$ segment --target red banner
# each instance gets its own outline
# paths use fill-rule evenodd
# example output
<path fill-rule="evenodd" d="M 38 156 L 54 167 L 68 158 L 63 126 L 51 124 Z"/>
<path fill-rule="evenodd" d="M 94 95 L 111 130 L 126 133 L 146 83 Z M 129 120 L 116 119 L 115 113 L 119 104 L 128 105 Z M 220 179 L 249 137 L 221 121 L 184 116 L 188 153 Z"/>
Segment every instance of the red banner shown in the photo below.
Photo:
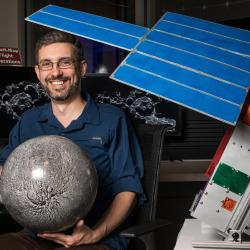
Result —
<path fill-rule="evenodd" d="M 10 65 L 14 66 L 18 65 L 22 65 L 20 53 L 18 48 L 14 48 L 0 47 L 0 65 Z"/>

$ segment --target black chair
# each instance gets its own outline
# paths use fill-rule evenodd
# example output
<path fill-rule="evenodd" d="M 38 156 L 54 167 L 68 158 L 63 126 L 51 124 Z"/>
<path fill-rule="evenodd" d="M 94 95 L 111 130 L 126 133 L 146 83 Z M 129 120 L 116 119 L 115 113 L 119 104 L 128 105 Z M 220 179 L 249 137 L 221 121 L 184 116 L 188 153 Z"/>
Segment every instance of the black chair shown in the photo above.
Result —
<path fill-rule="evenodd" d="M 156 249 L 156 245 L 154 237 L 154 232 L 158 229 L 171 223 L 165 220 L 156 220 L 156 214 L 157 200 L 159 177 L 160 163 L 162 148 L 166 127 L 164 126 L 153 126 L 141 124 L 136 126 L 135 129 L 142 151 L 144 159 L 144 176 L 142 181 L 143 185 L 147 198 L 147 202 L 141 206 L 139 208 L 136 215 L 136 225 L 128 228 L 122 231 L 122 235 L 127 237 L 133 239 L 129 245 L 129 249 L 139 249 L 154 250 Z"/>

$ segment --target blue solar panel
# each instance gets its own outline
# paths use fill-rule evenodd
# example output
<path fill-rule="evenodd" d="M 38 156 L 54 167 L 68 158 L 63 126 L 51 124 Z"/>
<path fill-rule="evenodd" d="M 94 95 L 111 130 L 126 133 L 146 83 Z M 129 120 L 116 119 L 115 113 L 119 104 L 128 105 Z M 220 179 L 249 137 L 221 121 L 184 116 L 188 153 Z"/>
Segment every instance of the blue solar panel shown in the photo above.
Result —
<path fill-rule="evenodd" d="M 234 124 L 237 121 L 240 110 L 240 107 L 231 103 L 226 102 L 223 100 L 215 98 L 209 95 L 206 95 L 196 90 L 191 88 L 187 88 L 179 84 L 175 84 L 165 79 L 160 78 L 156 75 L 150 74 L 126 65 L 122 65 L 112 76 L 113 79 L 120 81 L 134 87 L 138 88 L 142 90 L 146 90 L 151 93 L 174 102 L 183 106 L 191 108 L 204 114 L 209 114 L 209 116 L 213 117 L 225 122 Z"/>
<path fill-rule="evenodd" d="M 121 48 L 132 51 L 111 76 L 115 80 L 146 91 L 230 124 L 235 125 L 239 116 L 247 94 L 250 82 L 250 32 L 174 13 L 166 13 L 151 30 L 135 25 L 57 6 L 49 5 L 27 18 L 28 21 L 51 27 Z"/>
<path fill-rule="evenodd" d="M 167 13 L 153 28 L 128 56 L 112 75 L 111 78 L 124 83 L 141 89 L 157 95 L 161 97 L 220 120 L 230 124 L 235 125 L 238 119 L 240 112 L 245 100 L 250 82 L 250 48 L 248 40 L 249 36 L 249 32 L 236 29 L 221 25 L 172 13 Z"/>
<path fill-rule="evenodd" d="M 132 50 L 136 45 L 141 37 L 149 30 L 143 27 L 127 23 L 82 12 L 68 9 L 52 5 L 50 5 L 27 17 L 28 21 L 47 26 L 53 28 L 61 30 L 83 37 L 128 50 Z"/>

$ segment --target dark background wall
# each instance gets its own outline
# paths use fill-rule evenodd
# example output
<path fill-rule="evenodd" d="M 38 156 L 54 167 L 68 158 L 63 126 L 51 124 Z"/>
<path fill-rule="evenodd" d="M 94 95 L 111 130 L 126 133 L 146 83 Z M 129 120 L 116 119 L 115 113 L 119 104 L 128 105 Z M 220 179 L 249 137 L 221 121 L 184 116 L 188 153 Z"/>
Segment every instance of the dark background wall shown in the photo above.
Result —
<path fill-rule="evenodd" d="M 227 126 L 222 123 L 193 111 L 160 100 L 161 105 L 157 105 L 160 115 L 158 121 L 165 121 L 169 128 L 169 132 L 166 136 L 163 148 L 161 167 L 161 180 L 159 188 L 158 200 L 157 217 L 173 220 L 171 230 L 165 229 L 157 233 L 157 238 L 160 243 L 158 249 L 172 249 L 179 230 L 185 218 L 190 217 L 189 210 L 195 195 L 206 183 L 206 177 L 201 177 L 214 154 Z M 250 1 L 220 0 L 205 0 L 201 1 L 193 0 L 171 0 L 167 1 L 161 0 L 116 0 L 80 1 L 72 0 L 58 1 L 13 0 L 1 2 L 0 14 L 2 11 L 0 46 L 19 47 L 22 53 L 23 66 L 33 66 L 34 44 L 38 36 L 47 30 L 43 28 L 25 23 L 23 18 L 39 8 L 49 4 L 56 4 L 82 10 L 101 15 L 150 27 L 156 22 L 165 11 L 171 11 L 222 23 L 228 25 L 245 29 L 250 29 Z M 37 95 L 39 87 L 33 75 L 33 70 L 28 68 L 29 74 L 24 70 L 21 74 L 11 73 L 4 75 L 5 68 L 0 67 L 0 145 L 3 146 L 7 141 L 9 131 L 25 108 L 37 105 L 44 96 Z M 99 66 L 94 63 L 94 55 L 98 57 L 98 61 L 105 64 L 112 60 L 108 67 L 108 73 L 116 67 L 124 57 L 125 53 L 121 51 L 115 51 L 108 47 L 104 47 L 92 42 L 87 42 L 87 49 L 91 67 L 90 73 L 95 73 Z M 150 99 L 140 99 L 142 105 L 139 109 L 134 98 L 133 105 L 124 105 L 128 109 L 141 114 L 141 107 L 148 106 L 147 112 L 143 116 L 148 118 L 153 117 L 152 108 L 159 100 L 154 100 L 150 105 L 151 96 L 146 96 Z M 84 83 L 88 81 L 93 83 L 90 89 L 96 84 L 101 84 L 109 82 L 108 77 L 100 75 L 83 79 Z M 108 93 L 102 94 L 105 101 L 116 100 L 114 96 L 107 99 Z M 8 227 L 6 221 L 0 221 L 1 225 Z M 6 13 L 12 18 L 6 23 Z M 100 53 L 94 54 L 98 47 Z M 35 100 L 31 101 L 30 92 Z M 146 118 L 141 120 L 136 122 L 145 122 Z M 91 90 L 95 93 L 96 87 Z M 15 34 L 15 39 L 11 38 Z M 176 121 L 175 126 L 172 121 Z M 11 30 L 16 32 L 8 32 Z"/>

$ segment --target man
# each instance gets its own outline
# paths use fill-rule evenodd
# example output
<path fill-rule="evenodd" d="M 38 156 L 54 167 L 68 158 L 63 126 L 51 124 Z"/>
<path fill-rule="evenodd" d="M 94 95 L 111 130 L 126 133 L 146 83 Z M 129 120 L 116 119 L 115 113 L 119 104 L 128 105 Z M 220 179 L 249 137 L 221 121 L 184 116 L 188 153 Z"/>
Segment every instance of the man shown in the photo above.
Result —
<path fill-rule="evenodd" d="M 88 215 L 77 223 L 70 234 L 58 233 L 35 233 L 28 230 L 13 234 L 7 234 L 0 236 L 0 245 L 2 250 L 11 249 L 21 250 L 38 249 L 65 249 L 73 246 L 77 249 L 126 249 L 128 241 L 119 235 L 119 230 L 124 223 L 128 221 L 129 215 L 136 204 L 143 202 L 144 196 L 140 181 L 143 173 L 142 159 L 140 150 L 137 141 L 131 128 L 127 122 L 124 113 L 116 107 L 105 104 L 95 104 L 88 94 L 81 96 L 80 85 L 80 79 L 86 72 L 87 65 L 82 56 L 80 43 L 72 36 L 59 31 L 52 31 L 41 38 L 38 42 L 36 48 L 36 60 L 35 71 L 42 86 L 51 99 L 50 103 L 24 112 L 21 118 L 11 132 L 9 144 L 4 148 L 0 157 L 0 165 L 2 165 L 10 153 L 20 144 L 28 139 L 38 136 L 51 134 L 64 136 L 74 141 L 90 154 L 95 163 L 99 179 L 99 186 L 97 198 L 93 207 Z"/>

